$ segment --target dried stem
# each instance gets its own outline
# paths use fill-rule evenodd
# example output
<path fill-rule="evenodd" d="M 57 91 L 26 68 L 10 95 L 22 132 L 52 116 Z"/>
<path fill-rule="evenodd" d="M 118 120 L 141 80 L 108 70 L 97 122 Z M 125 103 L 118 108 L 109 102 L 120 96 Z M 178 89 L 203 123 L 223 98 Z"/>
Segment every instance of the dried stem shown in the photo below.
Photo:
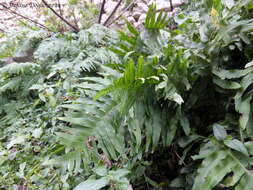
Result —
<path fill-rule="evenodd" d="M 103 25 L 106 26 L 106 25 L 110 19 L 115 13 L 123 0 L 120 0 L 114 8 L 113 10 L 106 20 Z"/>
<path fill-rule="evenodd" d="M 4 8 L 9 12 L 12 14 L 19 16 L 22 18 L 34 23 L 35 24 L 43 28 L 48 30 L 49 31 L 53 32 L 53 31 L 44 25 L 34 20 L 30 19 L 30 18 L 20 14 L 15 11 L 12 10 L 8 7 L 2 3 L 0 3 L 1 6 L 2 4 L 3 8 Z M 4 10 L 2 9 L 0 9 L 0 10 Z"/>
<path fill-rule="evenodd" d="M 42 1 L 45 5 L 47 8 L 48 8 L 57 16 L 64 22 L 69 26 L 76 32 L 79 32 L 79 28 L 78 28 L 75 26 L 69 23 L 64 17 L 59 14 L 51 7 L 50 6 L 45 0 L 42 0 Z"/>

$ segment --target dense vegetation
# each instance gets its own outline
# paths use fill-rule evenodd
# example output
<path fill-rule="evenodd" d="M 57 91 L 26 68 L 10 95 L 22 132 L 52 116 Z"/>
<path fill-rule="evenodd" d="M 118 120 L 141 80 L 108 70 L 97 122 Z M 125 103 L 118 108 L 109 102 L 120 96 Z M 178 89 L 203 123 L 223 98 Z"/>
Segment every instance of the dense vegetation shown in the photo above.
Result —
<path fill-rule="evenodd" d="M 126 30 L 117 31 L 95 24 L 89 28 L 76 33 L 59 33 L 49 34 L 36 28 L 26 29 L 22 33 L 12 34 L 0 46 L 0 57 L 21 57 L 30 51 L 34 57 L 27 62 L 22 59 L 7 65 L 4 58 L 0 70 L 0 190 L 7 190 L 46 190 L 97 190 L 101 189 L 122 190 L 140 190 L 144 189 L 167 190 L 210 190 L 214 189 L 253 190 L 253 114 L 252 110 L 253 82 L 253 3 L 249 0 L 205 0 L 201 2 L 193 2 L 174 18 L 178 25 L 174 30 L 169 29 L 167 24 L 172 21 L 163 12 L 157 13 L 154 5 L 150 6 L 145 22 L 145 30 L 139 31 L 126 21 Z"/>

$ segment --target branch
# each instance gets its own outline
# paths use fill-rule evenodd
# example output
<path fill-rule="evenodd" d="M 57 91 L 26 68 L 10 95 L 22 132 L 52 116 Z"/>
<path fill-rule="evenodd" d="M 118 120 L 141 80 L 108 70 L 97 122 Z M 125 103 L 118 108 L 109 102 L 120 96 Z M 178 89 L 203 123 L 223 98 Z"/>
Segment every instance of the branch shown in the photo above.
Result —
<path fill-rule="evenodd" d="M 103 0 L 100 11 L 98 23 L 100 24 L 101 22 L 102 16 L 104 11 L 104 7 L 106 0 Z"/>
<path fill-rule="evenodd" d="M 63 16 L 63 10 L 61 8 L 60 0 L 58 0 L 59 7 L 60 15 Z"/>
<path fill-rule="evenodd" d="M 174 9 L 173 5 L 172 0 L 169 0 L 170 4 L 171 11 L 172 13 Z"/>
<path fill-rule="evenodd" d="M 2 3 L 0 3 L 1 6 L 2 4 L 3 8 L 4 8 L 9 12 L 13 14 L 21 17 L 22 18 L 34 23 L 39 26 L 43 28 L 49 30 L 47 31 L 55 32 L 53 31 L 44 25 L 34 20 L 30 19 L 30 18 L 20 14 L 15 11 L 12 10 L 8 7 Z M 1 8 L 0 10 L 2 10 Z"/>
<path fill-rule="evenodd" d="M 111 13 L 106 20 L 103 25 L 106 26 L 106 25 L 110 19 L 115 13 L 123 0 L 119 0 L 119 1 Z"/>
<path fill-rule="evenodd" d="M 68 22 L 65 18 L 60 15 L 51 7 L 50 6 L 45 0 L 42 0 L 42 1 L 45 5 L 47 8 L 48 8 L 57 16 L 64 22 L 69 26 L 76 32 L 79 32 L 79 29 L 73 25 Z"/>
<path fill-rule="evenodd" d="M 130 9 L 135 2 L 135 0 L 134 0 L 123 10 L 122 10 L 121 14 L 120 14 L 107 25 L 109 26 L 116 21 L 129 9 Z"/>

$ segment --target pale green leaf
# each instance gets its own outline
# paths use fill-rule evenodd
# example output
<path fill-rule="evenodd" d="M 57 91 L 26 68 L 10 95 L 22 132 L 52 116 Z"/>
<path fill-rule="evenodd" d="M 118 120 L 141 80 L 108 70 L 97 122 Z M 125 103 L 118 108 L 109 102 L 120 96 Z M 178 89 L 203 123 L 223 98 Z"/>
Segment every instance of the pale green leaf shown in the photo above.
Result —
<path fill-rule="evenodd" d="M 241 85 L 239 83 L 231 81 L 223 80 L 216 78 L 214 78 L 213 81 L 215 84 L 222 88 L 227 89 L 237 89 L 241 88 Z"/>
<path fill-rule="evenodd" d="M 217 140 L 224 140 L 226 138 L 227 134 L 227 133 L 224 127 L 218 124 L 214 124 L 213 127 L 213 131 L 214 135 Z"/>
<path fill-rule="evenodd" d="M 93 179 L 89 179 L 81 183 L 72 190 L 99 190 L 107 185 L 108 185 L 109 181 L 106 177 L 102 177 L 104 178 L 101 178 L 97 180 Z"/>
<path fill-rule="evenodd" d="M 253 60 L 251 61 L 245 65 L 245 69 L 246 68 L 253 66 Z"/>
<path fill-rule="evenodd" d="M 24 144 L 26 139 L 26 137 L 24 136 L 17 136 L 19 137 L 15 137 L 8 143 L 7 148 L 9 149 L 15 145 L 18 144 Z"/>
<path fill-rule="evenodd" d="M 232 139 L 234 140 L 225 140 L 224 143 L 225 145 L 232 149 L 240 152 L 246 155 L 247 156 L 249 155 L 247 150 L 243 143 L 240 141 L 236 139 Z"/>

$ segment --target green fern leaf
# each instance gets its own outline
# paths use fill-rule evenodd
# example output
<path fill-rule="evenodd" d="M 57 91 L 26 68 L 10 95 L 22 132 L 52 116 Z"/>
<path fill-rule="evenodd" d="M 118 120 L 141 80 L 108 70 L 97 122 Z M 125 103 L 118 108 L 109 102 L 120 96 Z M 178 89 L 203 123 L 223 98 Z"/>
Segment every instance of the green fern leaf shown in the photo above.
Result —
<path fill-rule="evenodd" d="M 168 21 L 167 17 L 167 13 L 166 13 L 162 11 L 160 12 L 158 16 L 157 15 L 156 6 L 157 5 L 153 4 L 149 7 L 149 9 L 146 16 L 145 23 L 145 25 L 144 23 L 146 29 L 161 29 L 165 28 L 166 24 L 167 26 Z"/>
<path fill-rule="evenodd" d="M 246 169 L 246 163 L 248 162 L 243 161 L 236 157 L 233 153 L 228 150 L 219 149 L 217 152 L 213 148 L 212 152 L 205 156 L 205 159 L 203 160 L 201 165 L 197 172 L 197 174 L 192 190 L 211 190 L 220 183 L 226 186 L 233 186 L 238 183 L 239 184 L 235 186 L 237 190 L 253 189 L 252 181 L 253 177 L 252 172 Z M 226 176 L 232 173 L 232 177 Z"/>

